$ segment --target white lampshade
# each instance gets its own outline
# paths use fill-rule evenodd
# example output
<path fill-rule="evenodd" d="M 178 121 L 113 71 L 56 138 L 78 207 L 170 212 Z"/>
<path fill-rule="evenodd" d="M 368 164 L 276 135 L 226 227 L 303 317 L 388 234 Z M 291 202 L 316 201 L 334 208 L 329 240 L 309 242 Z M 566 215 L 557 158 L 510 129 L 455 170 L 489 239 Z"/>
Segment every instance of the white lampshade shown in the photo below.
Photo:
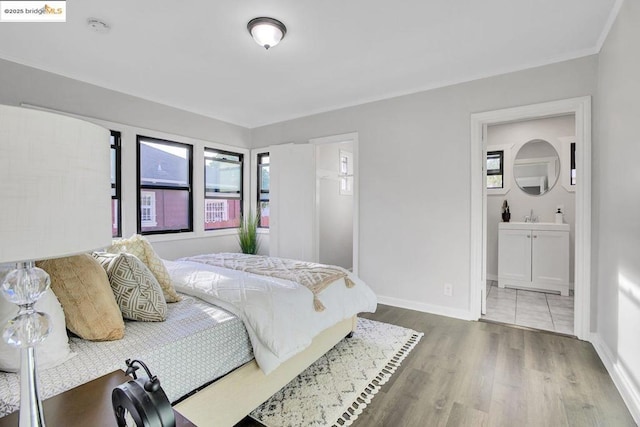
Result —
<path fill-rule="evenodd" d="M 278 44 L 286 34 L 286 28 L 283 23 L 275 19 L 266 17 L 253 18 L 248 24 L 247 28 L 256 42 L 267 49 Z"/>
<path fill-rule="evenodd" d="M 55 258 L 84 252 L 111 245 L 110 133 L 106 129 L 82 120 L 56 114 L 10 106 L 0 104 L 0 263 Z"/>

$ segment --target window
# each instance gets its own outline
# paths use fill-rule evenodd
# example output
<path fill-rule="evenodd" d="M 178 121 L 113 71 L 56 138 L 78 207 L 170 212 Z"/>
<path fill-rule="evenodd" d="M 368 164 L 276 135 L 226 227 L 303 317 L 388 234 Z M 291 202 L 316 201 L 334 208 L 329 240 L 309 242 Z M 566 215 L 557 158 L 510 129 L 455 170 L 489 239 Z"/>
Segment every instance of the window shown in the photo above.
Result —
<path fill-rule="evenodd" d="M 576 185 L 576 144 L 574 141 L 570 146 L 571 159 L 570 160 L 571 164 L 570 171 L 570 185 Z"/>
<path fill-rule="evenodd" d="M 269 228 L 270 198 L 270 160 L 269 153 L 260 153 L 257 158 L 258 158 L 258 205 L 260 212 L 259 222 L 258 226 L 262 228 Z"/>
<path fill-rule="evenodd" d="M 111 145 L 111 191 L 112 229 L 112 237 L 122 237 L 121 222 L 121 148 L 121 133 L 116 131 L 111 131 L 110 141 Z"/>
<path fill-rule="evenodd" d="M 503 180 L 504 169 L 503 166 L 504 155 L 504 151 L 488 151 L 487 154 L 487 183 L 486 185 L 488 189 L 499 188 L 503 188 L 504 185 Z"/>
<path fill-rule="evenodd" d="M 205 215 L 204 226 L 205 230 L 210 230 L 239 227 L 241 211 L 243 196 L 242 190 L 243 154 L 228 152 L 220 150 L 205 148 L 204 154 L 205 158 Z"/>
<path fill-rule="evenodd" d="M 142 234 L 154 234 L 192 231 L 192 156 L 193 146 L 186 144 L 162 140 L 138 135 L 137 140 L 138 164 L 138 232 Z"/>
<path fill-rule="evenodd" d="M 141 191 L 140 200 L 140 219 L 142 227 L 153 227 L 157 226 L 156 203 L 155 192 L 151 191 Z"/>
<path fill-rule="evenodd" d="M 339 150 L 339 168 L 340 184 L 339 195 L 353 195 L 353 153 L 343 150 Z"/>
<path fill-rule="evenodd" d="M 228 210 L 228 205 L 226 201 L 217 200 L 211 199 L 205 199 L 205 223 L 223 222 L 228 220 L 229 215 Z"/>

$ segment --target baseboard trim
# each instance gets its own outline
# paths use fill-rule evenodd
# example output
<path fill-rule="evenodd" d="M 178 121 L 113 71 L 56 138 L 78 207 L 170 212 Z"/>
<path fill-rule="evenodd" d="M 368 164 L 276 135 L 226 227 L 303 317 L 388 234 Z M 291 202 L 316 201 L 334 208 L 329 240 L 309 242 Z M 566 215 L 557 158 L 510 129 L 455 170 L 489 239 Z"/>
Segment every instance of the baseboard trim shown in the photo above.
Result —
<path fill-rule="evenodd" d="M 491 274 L 487 274 L 486 277 L 487 280 L 498 281 L 498 275 Z"/>
<path fill-rule="evenodd" d="M 609 348 L 598 333 L 591 333 L 591 342 L 610 375 L 616 387 L 620 393 L 630 412 L 636 424 L 640 425 L 640 391 L 635 388 L 624 368 L 619 364 L 615 362 L 615 359 Z"/>
<path fill-rule="evenodd" d="M 423 312 L 466 320 L 478 320 L 473 317 L 470 311 L 435 305 L 418 302 L 392 297 L 378 295 L 377 297 L 379 303 L 396 307 L 408 309 Z"/>

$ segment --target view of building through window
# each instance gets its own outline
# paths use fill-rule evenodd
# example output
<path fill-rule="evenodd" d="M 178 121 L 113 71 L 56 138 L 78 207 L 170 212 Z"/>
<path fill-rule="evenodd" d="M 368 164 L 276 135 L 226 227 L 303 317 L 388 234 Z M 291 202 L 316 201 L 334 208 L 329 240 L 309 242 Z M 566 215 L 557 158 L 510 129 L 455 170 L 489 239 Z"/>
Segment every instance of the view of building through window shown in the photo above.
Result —
<path fill-rule="evenodd" d="M 259 153 L 258 158 L 258 204 L 260 211 L 259 227 L 265 228 L 269 228 L 269 215 L 270 193 L 270 178 L 269 153 Z"/>
<path fill-rule="evenodd" d="M 487 164 L 486 168 L 487 172 L 487 183 L 486 185 L 488 189 L 497 188 L 503 188 L 503 165 L 504 151 L 488 151 L 487 154 Z"/>
<path fill-rule="evenodd" d="M 111 131 L 110 141 L 111 145 L 111 170 L 110 174 L 111 184 L 111 191 L 112 229 L 112 237 L 122 237 L 121 222 L 121 160 L 121 133 L 116 131 Z"/>
<path fill-rule="evenodd" d="M 576 151 L 576 144 L 577 143 L 573 142 L 570 147 L 571 157 L 570 161 L 571 165 L 570 170 L 570 185 L 576 185 L 576 155 L 575 157 Z"/>
<path fill-rule="evenodd" d="M 138 181 L 139 185 L 138 206 L 138 233 L 147 234 L 188 231 L 192 231 L 192 198 L 191 194 L 192 182 L 192 145 L 162 140 L 142 136 L 138 136 Z"/>
<path fill-rule="evenodd" d="M 243 196 L 242 191 L 242 170 L 243 156 L 242 154 L 207 148 L 204 153 L 205 159 L 205 199 L 204 226 L 205 230 L 209 230 L 238 227 L 240 223 Z"/>

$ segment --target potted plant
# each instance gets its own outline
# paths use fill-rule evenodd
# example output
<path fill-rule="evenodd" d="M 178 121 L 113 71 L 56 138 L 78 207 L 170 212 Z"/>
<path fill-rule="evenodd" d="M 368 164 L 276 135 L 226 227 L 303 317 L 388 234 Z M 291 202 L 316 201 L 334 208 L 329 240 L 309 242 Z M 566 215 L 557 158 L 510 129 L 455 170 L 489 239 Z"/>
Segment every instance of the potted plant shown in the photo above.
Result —
<path fill-rule="evenodd" d="M 509 222 L 510 220 L 511 215 L 510 214 L 510 209 L 507 200 L 505 199 L 502 205 L 502 218 L 503 222 Z"/>
<path fill-rule="evenodd" d="M 260 220 L 260 215 L 259 212 L 256 214 L 247 216 L 241 215 L 240 220 L 240 224 L 238 230 L 238 240 L 242 254 L 257 254 L 260 244 L 258 238 L 257 228 Z"/>

